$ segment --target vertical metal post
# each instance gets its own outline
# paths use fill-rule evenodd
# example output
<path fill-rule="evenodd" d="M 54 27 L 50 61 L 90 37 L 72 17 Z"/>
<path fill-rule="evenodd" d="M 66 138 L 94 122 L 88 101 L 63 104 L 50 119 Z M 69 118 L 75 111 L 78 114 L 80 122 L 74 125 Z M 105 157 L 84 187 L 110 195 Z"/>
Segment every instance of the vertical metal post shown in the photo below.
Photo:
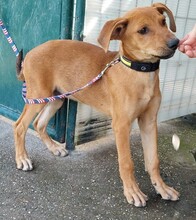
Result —
<path fill-rule="evenodd" d="M 62 2 L 61 9 L 62 7 L 61 16 L 61 39 L 72 39 L 73 22 L 74 14 L 74 0 L 62 0 Z"/>
<path fill-rule="evenodd" d="M 61 17 L 60 34 L 60 38 L 63 39 L 72 39 L 73 20 L 74 14 L 74 0 L 62 0 L 61 5 Z M 55 140 L 56 138 L 59 142 L 64 143 L 65 141 L 65 137 L 67 126 L 67 117 L 68 105 L 68 101 L 69 100 L 65 99 L 63 106 L 60 108 L 55 117 L 55 121 L 56 135 Z"/>
<path fill-rule="evenodd" d="M 74 40 L 78 40 L 82 41 L 83 39 L 84 24 L 85 12 L 86 0 L 76 0 L 76 6 L 75 15 L 74 32 Z"/>
<path fill-rule="evenodd" d="M 71 100 L 69 101 L 68 112 L 67 124 L 66 137 L 66 146 L 68 150 L 74 150 L 75 146 L 74 144 L 75 130 L 76 121 L 77 109 L 77 104 L 78 103 Z M 76 0 L 75 12 L 74 29 L 74 35 L 73 39 L 76 40 L 83 40 L 84 19 L 85 13 L 85 9 L 86 1 L 84 0 Z"/>

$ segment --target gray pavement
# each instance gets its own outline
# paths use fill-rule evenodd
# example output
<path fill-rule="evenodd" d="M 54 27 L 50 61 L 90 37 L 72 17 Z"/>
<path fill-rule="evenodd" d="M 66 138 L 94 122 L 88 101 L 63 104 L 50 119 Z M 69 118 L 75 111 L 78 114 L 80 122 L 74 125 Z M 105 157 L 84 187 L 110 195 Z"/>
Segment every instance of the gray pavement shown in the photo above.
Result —
<path fill-rule="evenodd" d="M 159 146 L 161 165 L 161 171 L 163 178 L 167 184 L 174 186 L 181 194 L 180 200 L 176 202 L 164 201 L 156 194 L 144 169 L 141 142 L 138 131 L 134 131 L 131 137 L 132 141 L 133 154 L 136 170 L 136 177 L 142 191 L 148 195 L 149 199 L 146 208 L 136 208 L 128 204 L 123 195 L 122 184 L 119 178 L 118 169 L 116 148 L 113 136 L 94 141 L 77 147 L 75 151 L 65 158 L 59 158 L 52 155 L 45 147 L 35 133 L 29 130 L 26 140 L 27 149 L 34 164 L 34 170 L 29 172 L 20 171 L 16 169 L 14 159 L 14 142 L 13 137 L 12 122 L 0 116 L 0 220 L 9 220 L 13 219 L 20 220 L 57 220 L 65 219 L 68 220 L 94 220 L 98 219 L 109 220 L 118 220 L 171 219 L 196 219 L 196 163 L 194 157 L 194 152 L 196 149 L 196 117 L 194 115 L 170 121 L 159 125 Z M 173 133 L 178 134 L 181 139 L 181 145 L 179 151 L 176 152 L 172 147 L 171 140 Z"/>

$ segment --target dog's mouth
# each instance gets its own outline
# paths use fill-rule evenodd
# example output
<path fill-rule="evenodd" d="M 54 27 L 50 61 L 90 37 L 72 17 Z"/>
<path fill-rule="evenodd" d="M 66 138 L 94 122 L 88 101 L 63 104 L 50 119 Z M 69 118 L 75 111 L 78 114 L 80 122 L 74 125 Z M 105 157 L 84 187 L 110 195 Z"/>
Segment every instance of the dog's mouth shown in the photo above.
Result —
<path fill-rule="evenodd" d="M 171 51 L 169 51 L 171 52 L 165 55 L 155 55 L 153 56 L 159 59 L 168 59 L 174 56 L 176 49 Z"/>
<path fill-rule="evenodd" d="M 161 56 L 154 56 L 160 59 L 168 59 L 172 57 L 173 57 L 174 53 L 175 54 L 175 50 L 173 53 L 167 55 Z"/>
<path fill-rule="evenodd" d="M 179 43 L 179 39 L 175 38 L 174 38 L 170 40 L 169 40 L 166 45 L 167 46 L 167 50 L 166 48 L 162 48 L 162 55 L 156 55 L 155 57 L 159 58 L 160 59 L 168 59 L 172 57 L 174 55 Z"/>

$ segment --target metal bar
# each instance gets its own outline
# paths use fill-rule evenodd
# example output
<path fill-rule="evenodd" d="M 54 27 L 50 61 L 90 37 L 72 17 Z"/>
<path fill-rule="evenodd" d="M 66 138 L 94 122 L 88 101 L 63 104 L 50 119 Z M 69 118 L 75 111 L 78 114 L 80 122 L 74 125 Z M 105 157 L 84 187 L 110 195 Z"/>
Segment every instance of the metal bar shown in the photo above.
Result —
<path fill-rule="evenodd" d="M 85 10 L 86 0 L 76 0 L 75 18 L 74 29 L 74 40 L 78 40 L 82 41 L 83 39 L 84 22 L 85 14 Z"/>
<path fill-rule="evenodd" d="M 74 150 L 75 148 L 75 128 L 76 124 L 77 108 L 77 102 L 70 100 L 69 99 L 68 110 L 67 124 L 66 133 L 66 146 L 67 150 Z"/>
<path fill-rule="evenodd" d="M 61 28 L 60 26 L 61 31 L 60 35 L 61 39 L 72 39 L 73 22 L 74 12 L 74 0 L 62 0 L 61 11 L 62 9 L 61 16 Z"/>
<path fill-rule="evenodd" d="M 74 0 L 62 0 L 61 5 L 61 15 L 60 34 L 60 38 L 63 39 L 72 39 L 72 29 L 73 25 L 74 9 Z M 66 142 L 65 141 L 65 136 L 67 128 L 67 123 L 68 105 L 68 101 L 66 98 L 63 105 L 56 114 L 55 117 L 55 127 L 56 132 L 55 139 L 62 143 Z"/>
<path fill-rule="evenodd" d="M 77 116 L 77 102 L 75 102 L 71 100 L 69 100 L 68 115 L 67 123 L 66 138 L 66 148 L 69 150 L 74 150 L 75 148 L 74 140 L 75 136 L 76 114 Z M 85 13 L 85 9 L 86 1 L 84 0 L 76 0 L 75 12 L 74 29 L 74 35 L 73 39 L 76 40 L 83 40 L 84 21 Z"/>

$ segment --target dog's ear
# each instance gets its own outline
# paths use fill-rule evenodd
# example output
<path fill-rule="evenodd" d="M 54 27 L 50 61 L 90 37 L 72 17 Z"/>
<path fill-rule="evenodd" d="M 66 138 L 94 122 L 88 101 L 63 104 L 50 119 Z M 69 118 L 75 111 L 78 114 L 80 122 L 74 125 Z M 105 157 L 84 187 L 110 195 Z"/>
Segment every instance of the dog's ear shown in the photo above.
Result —
<path fill-rule="evenodd" d="M 165 5 L 161 3 L 156 3 L 152 4 L 152 7 L 155 7 L 162 15 L 165 11 L 168 16 L 170 21 L 170 29 L 174 32 L 176 32 L 176 26 L 172 11 Z"/>
<path fill-rule="evenodd" d="M 106 22 L 101 31 L 98 38 L 98 41 L 102 47 L 105 51 L 106 53 L 107 51 L 109 46 L 110 40 L 121 40 L 122 37 L 126 29 L 128 22 L 128 20 L 127 19 L 119 18 L 118 19 L 107 21 L 109 22 Z"/>

